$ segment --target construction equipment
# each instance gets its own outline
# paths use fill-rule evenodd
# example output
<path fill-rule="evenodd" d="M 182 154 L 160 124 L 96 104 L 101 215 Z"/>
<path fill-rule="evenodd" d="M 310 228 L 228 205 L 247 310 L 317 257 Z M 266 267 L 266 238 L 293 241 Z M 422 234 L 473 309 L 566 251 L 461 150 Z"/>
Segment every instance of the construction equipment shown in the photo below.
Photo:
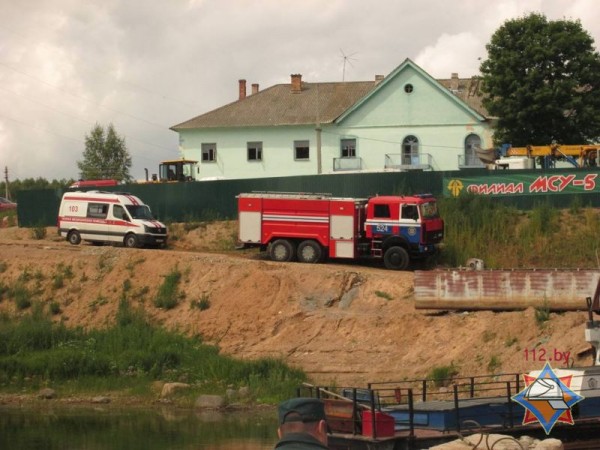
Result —
<path fill-rule="evenodd" d="M 325 194 L 259 193 L 249 193 L 238 195 L 239 229 L 239 239 L 244 247 L 257 247 L 268 251 L 271 259 L 277 261 L 291 261 L 296 259 L 306 263 L 317 263 L 325 257 L 355 259 L 369 258 L 383 260 L 387 269 L 405 270 L 411 261 L 425 258 L 436 253 L 444 232 L 444 222 L 438 215 L 436 199 L 430 194 L 407 196 L 380 196 L 367 199 L 353 198 L 338 198 Z"/>
<path fill-rule="evenodd" d="M 159 165 L 159 170 L 158 174 L 152 174 L 151 180 L 148 179 L 148 171 L 146 168 L 146 182 L 178 182 L 195 181 L 195 176 L 198 172 L 198 168 L 197 165 L 198 161 L 185 159 L 183 159 L 167 160 L 161 161 Z"/>
<path fill-rule="evenodd" d="M 523 147 L 513 147 L 506 143 L 499 148 L 481 149 L 477 149 L 476 152 L 481 161 L 489 167 L 495 169 L 501 168 L 505 169 L 526 168 L 534 168 L 536 161 L 540 167 L 547 168 L 555 167 L 556 161 L 565 161 L 576 167 L 595 167 L 599 164 L 597 160 L 600 145 L 587 144 L 569 145 L 562 145 L 554 143 L 544 146 L 536 146 L 530 145 Z"/>

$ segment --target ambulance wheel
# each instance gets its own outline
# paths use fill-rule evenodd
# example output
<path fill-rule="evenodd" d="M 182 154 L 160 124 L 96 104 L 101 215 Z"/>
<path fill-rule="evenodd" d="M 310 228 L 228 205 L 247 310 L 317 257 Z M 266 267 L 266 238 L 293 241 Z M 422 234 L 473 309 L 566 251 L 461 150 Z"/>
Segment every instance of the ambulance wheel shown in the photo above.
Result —
<path fill-rule="evenodd" d="M 138 247 L 138 240 L 135 234 L 131 233 L 130 233 L 125 236 L 124 241 L 124 246 L 128 248 L 134 248 Z"/>
<path fill-rule="evenodd" d="M 295 250 L 293 243 L 287 240 L 283 239 L 279 239 L 270 244 L 269 255 L 271 260 L 281 262 L 287 262 L 292 260 L 294 256 Z"/>
<path fill-rule="evenodd" d="M 318 242 L 311 240 L 307 240 L 300 243 L 298 247 L 297 252 L 298 261 L 305 263 L 318 263 L 321 259 L 322 253 L 322 249 Z"/>
<path fill-rule="evenodd" d="M 70 244 L 74 245 L 78 245 L 81 241 L 81 237 L 79 232 L 75 230 L 73 230 L 68 233 L 67 239 Z"/>
<path fill-rule="evenodd" d="M 406 270 L 409 264 L 410 259 L 407 251 L 402 247 L 396 246 L 392 246 L 385 251 L 384 258 L 384 264 L 387 269 L 396 270 Z"/>

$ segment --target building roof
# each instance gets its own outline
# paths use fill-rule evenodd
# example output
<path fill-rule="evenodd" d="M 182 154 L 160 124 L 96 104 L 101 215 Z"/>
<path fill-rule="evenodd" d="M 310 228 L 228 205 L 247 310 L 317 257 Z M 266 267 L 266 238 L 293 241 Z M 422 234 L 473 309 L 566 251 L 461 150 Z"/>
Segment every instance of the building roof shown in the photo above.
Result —
<path fill-rule="evenodd" d="M 356 107 L 373 93 L 379 84 L 385 84 L 386 79 L 358 82 L 341 82 L 309 83 L 301 81 L 300 75 L 292 75 L 292 83 L 278 84 L 245 97 L 245 81 L 240 79 L 244 84 L 240 86 L 242 98 L 236 101 L 171 127 L 174 131 L 203 128 L 217 128 L 322 124 L 329 124 Z M 488 114 L 482 106 L 479 79 L 475 77 L 468 79 L 459 79 L 457 74 L 452 74 L 452 78 L 444 80 L 431 80 L 448 90 L 476 113 L 484 117 Z M 427 78 L 431 77 L 408 59 L 387 77 L 392 76 L 407 65 L 412 65 L 421 71 Z"/>
<path fill-rule="evenodd" d="M 470 78 L 458 78 L 458 74 L 452 74 L 453 76 L 448 79 L 437 79 L 437 82 L 452 92 L 456 96 L 464 102 L 470 107 L 484 116 L 489 117 L 489 113 L 482 104 L 483 96 L 481 89 L 481 85 L 482 81 L 480 77 L 475 76 Z"/>
<path fill-rule="evenodd" d="M 341 82 L 311 83 L 301 82 L 301 92 L 292 92 L 292 84 L 279 84 L 174 126 L 170 129 L 176 130 L 202 128 L 300 125 L 322 123 L 331 123 L 348 108 L 374 88 L 376 81 L 368 82 Z"/>

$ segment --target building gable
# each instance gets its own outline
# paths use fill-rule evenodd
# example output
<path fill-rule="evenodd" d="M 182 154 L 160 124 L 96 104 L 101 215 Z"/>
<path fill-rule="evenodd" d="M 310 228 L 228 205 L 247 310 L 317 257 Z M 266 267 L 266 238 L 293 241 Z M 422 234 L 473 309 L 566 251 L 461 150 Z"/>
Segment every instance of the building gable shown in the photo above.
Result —
<path fill-rule="evenodd" d="M 338 125 L 346 127 L 377 127 L 449 125 L 458 124 L 483 122 L 487 119 L 469 106 L 410 60 L 408 58 L 371 91 L 342 114 L 336 121 Z"/>

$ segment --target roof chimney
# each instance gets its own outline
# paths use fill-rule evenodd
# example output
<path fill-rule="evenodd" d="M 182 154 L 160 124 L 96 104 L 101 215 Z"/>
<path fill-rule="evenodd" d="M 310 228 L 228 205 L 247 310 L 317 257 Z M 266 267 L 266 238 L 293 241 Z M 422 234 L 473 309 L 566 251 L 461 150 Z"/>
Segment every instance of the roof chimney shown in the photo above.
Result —
<path fill-rule="evenodd" d="M 255 83 L 253 84 L 252 85 L 252 94 L 255 94 L 259 92 L 259 84 Z"/>
<path fill-rule="evenodd" d="M 458 91 L 459 87 L 459 82 L 458 73 L 451 73 L 451 75 L 450 90 L 451 90 L 455 92 Z"/>
<path fill-rule="evenodd" d="M 291 77 L 291 92 L 294 93 L 300 93 L 302 89 L 301 84 L 302 80 L 302 75 L 300 74 L 292 74 Z"/>
<path fill-rule="evenodd" d="M 244 79 L 240 79 L 239 82 L 239 100 L 246 98 L 246 80 Z"/>

